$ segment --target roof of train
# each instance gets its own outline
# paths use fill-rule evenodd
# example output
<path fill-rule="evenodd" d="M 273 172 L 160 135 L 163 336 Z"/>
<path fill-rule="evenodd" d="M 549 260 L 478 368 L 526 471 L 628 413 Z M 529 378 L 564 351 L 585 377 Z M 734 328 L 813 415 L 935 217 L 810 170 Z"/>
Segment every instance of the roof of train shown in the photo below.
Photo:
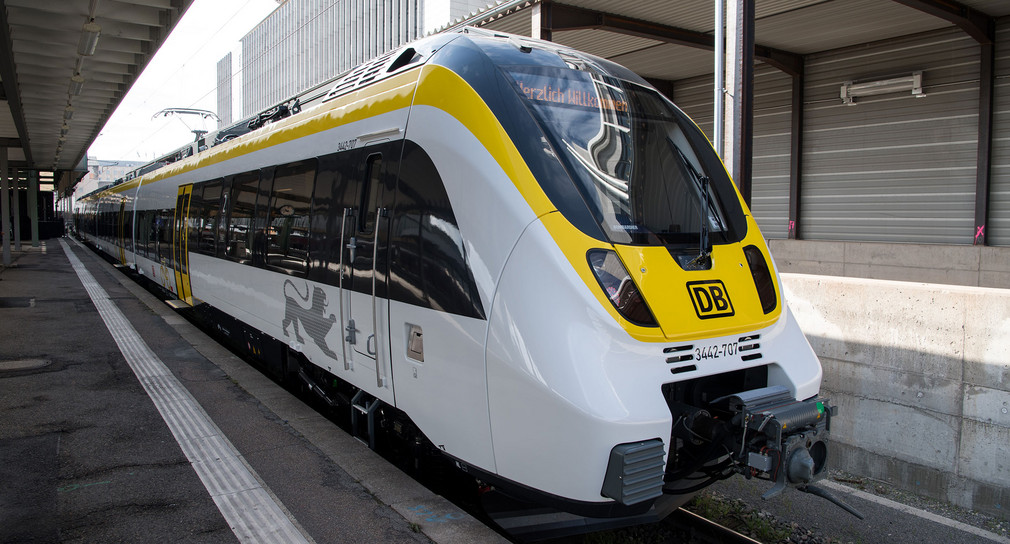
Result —
<path fill-rule="evenodd" d="M 159 171 L 171 164 L 204 152 L 218 145 L 248 135 L 271 123 L 301 112 L 303 104 L 310 104 L 314 107 L 427 63 L 439 49 L 456 40 L 465 39 L 484 52 L 492 63 L 498 66 L 518 66 L 577 67 L 649 86 L 641 77 L 619 64 L 559 44 L 481 28 L 466 27 L 449 34 L 435 34 L 409 43 L 369 60 L 331 80 L 307 90 L 264 111 L 207 135 L 134 170 L 110 186 L 102 187 L 80 198 L 84 199 L 121 188 L 122 184 Z"/>

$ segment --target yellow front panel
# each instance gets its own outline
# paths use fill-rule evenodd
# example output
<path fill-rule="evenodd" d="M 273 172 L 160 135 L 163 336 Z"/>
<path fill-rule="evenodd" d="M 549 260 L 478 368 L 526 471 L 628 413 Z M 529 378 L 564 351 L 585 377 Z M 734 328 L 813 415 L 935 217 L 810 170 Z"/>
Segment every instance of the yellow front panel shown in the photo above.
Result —
<path fill-rule="evenodd" d="M 663 342 L 689 340 L 748 332 L 773 324 L 781 314 L 781 295 L 776 293 L 779 303 L 769 315 L 763 312 L 751 272 L 743 252 L 744 246 L 755 245 L 761 250 L 770 266 L 771 262 L 764 241 L 752 219 L 748 217 L 749 235 L 740 243 L 714 246 L 712 257 L 713 264 L 710 270 L 684 271 L 664 246 L 616 246 L 587 236 L 572 225 L 558 212 L 542 217 L 543 223 L 595 298 L 632 337 L 644 341 Z M 586 255 L 590 249 L 615 249 L 660 326 L 645 327 L 629 322 L 618 313 L 595 278 Z M 733 309 L 733 315 L 699 317 L 688 283 L 705 281 L 721 282 Z M 711 314 L 719 314 L 718 308 L 714 308 Z"/>
<path fill-rule="evenodd" d="M 661 246 L 615 246 L 619 256 L 653 313 L 667 340 L 674 341 L 745 333 L 771 324 L 777 319 L 781 311 L 778 307 L 769 314 L 764 313 L 750 269 L 742 248 L 752 243 L 749 237 L 740 243 L 714 246 L 711 257 L 713 266 L 708 270 L 686 271 L 681 268 L 666 248 Z M 692 297 L 692 287 L 703 291 L 700 296 L 700 302 Z M 764 249 L 765 259 L 770 261 Z"/>

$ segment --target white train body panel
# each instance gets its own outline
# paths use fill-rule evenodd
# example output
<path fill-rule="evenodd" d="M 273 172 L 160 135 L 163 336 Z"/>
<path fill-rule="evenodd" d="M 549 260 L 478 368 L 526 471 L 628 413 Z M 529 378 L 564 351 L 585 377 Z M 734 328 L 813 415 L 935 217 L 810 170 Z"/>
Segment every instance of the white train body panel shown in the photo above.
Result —
<path fill-rule="evenodd" d="M 514 251 L 500 283 L 489 324 L 487 355 L 490 406 L 499 474 L 514 481 L 537 481 L 540 487 L 551 494 L 593 502 L 602 502 L 600 491 L 611 448 L 618 443 L 668 436 L 672 417 L 660 390 L 660 384 L 669 377 L 666 367 L 655 365 L 655 347 L 632 340 L 598 304 L 587 304 L 594 299 L 581 281 L 572 281 L 574 273 L 540 222 L 530 226 Z"/>
<path fill-rule="evenodd" d="M 487 322 L 417 307 L 393 301 L 390 306 L 391 320 L 390 334 L 397 407 L 407 413 L 437 448 L 475 467 L 494 472 L 495 462 L 491 445 L 491 427 L 487 405 L 487 377 L 483 360 L 484 345 Z M 408 353 L 407 332 L 411 324 L 422 326 L 423 332 L 424 361 L 420 361 Z"/>

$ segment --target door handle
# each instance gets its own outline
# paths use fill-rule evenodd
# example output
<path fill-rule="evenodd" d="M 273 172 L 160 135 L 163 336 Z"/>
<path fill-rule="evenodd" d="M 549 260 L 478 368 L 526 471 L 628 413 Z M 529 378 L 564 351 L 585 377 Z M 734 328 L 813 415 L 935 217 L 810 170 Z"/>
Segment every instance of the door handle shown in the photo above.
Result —
<path fill-rule="evenodd" d="M 344 308 L 345 304 L 344 300 L 345 294 L 343 286 L 344 270 L 344 253 L 341 248 L 339 260 L 338 275 L 339 308 L 341 324 L 345 323 Z M 341 343 L 344 366 L 345 371 L 351 369 L 350 361 L 347 359 L 346 342 L 355 343 L 354 333 L 355 328 L 352 320 L 345 329 L 349 333 L 344 342 Z M 345 229 L 350 209 L 345 207 L 343 211 L 340 234 L 340 241 L 341 247 L 343 247 L 345 238 Z"/>
<path fill-rule="evenodd" d="M 372 298 L 373 320 L 373 336 L 375 339 L 375 356 L 376 378 L 377 386 L 381 388 L 386 386 L 386 378 L 378 347 L 379 338 L 377 296 L 376 297 L 377 283 L 377 260 L 379 235 L 381 231 L 380 226 L 383 219 L 386 219 L 388 213 L 386 208 L 379 207 L 377 211 L 373 244 L 372 269 Z"/>

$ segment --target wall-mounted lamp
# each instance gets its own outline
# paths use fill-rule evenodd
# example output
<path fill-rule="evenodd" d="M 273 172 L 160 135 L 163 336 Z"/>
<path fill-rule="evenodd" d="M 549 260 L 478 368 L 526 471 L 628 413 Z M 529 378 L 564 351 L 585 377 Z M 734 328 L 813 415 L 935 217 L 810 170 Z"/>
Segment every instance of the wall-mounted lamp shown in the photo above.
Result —
<path fill-rule="evenodd" d="M 80 95 L 82 91 L 85 79 L 79 72 L 74 74 L 71 79 L 69 90 L 70 94 L 74 96 Z"/>
<path fill-rule="evenodd" d="M 74 114 L 74 108 L 69 104 L 68 104 L 65 109 L 64 116 L 64 120 L 71 120 Z"/>
<path fill-rule="evenodd" d="M 78 45 L 78 54 L 84 56 L 93 56 L 96 50 L 99 37 L 101 33 L 101 26 L 96 23 L 92 17 L 88 22 L 83 25 L 82 32 Z"/>
<path fill-rule="evenodd" d="M 912 97 L 921 98 L 926 96 L 922 89 L 922 71 L 916 71 L 909 75 L 881 80 L 865 81 L 846 81 L 841 85 L 840 96 L 845 105 L 855 105 L 858 97 L 900 92 L 911 92 Z"/>

